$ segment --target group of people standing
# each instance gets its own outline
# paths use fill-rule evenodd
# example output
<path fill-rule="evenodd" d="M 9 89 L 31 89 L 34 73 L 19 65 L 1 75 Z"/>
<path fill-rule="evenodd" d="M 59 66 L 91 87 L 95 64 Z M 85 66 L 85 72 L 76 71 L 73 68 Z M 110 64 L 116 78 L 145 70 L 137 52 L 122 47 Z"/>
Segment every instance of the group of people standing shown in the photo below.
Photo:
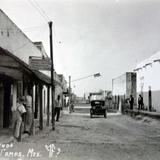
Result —
<path fill-rule="evenodd" d="M 21 141 L 21 137 L 22 127 L 23 121 L 24 123 L 24 133 L 26 133 L 30 135 L 31 133 L 31 128 L 33 120 L 32 111 L 32 99 L 31 95 L 25 95 L 27 96 L 20 97 L 17 99 L 17 103 L 16 106 L 12 106 L 12 121 L 13 135 L 15 140 L 17 141 Z"/>
<path fill-rule="evenodd" d="M 139 110 L 144 109 L 143 97 L 140 95 L 139 94 L 138 101 L 138 108 Z M 133 96 L 131 94 L 129 100 L 130 105 L 130 109 L 133 110 L 134 100 Z"/>
<path fill-rule="evenodd" d="M 13 136 L 14 140 L 19 141 L 21 141 L 22 128 L 23 126 L 23 133 L 26 134 L 30 135 L 31 133 L 31 129 L 33 120 L 32 107 L 32 99 L 31 95 L 28 94 L 28 95 L 20 97 L 17 100 L 17 102 L 16 106 L 12 106 L 12 120 Z M 56 121 L 59 121 L 60 111 L 62 109 L 62 105 L 60 97 L 60 95 L 58 95 L 56 100 L 55 103 L 54 118 L 55 116 Z"/>
<path fill-rule="evenodd" d="M 31 133 L 31 129 L 33 120 L 32 105 L 32 99 L 31 95 L 27 94 L 29 95 L 23 96 L 17 99 L 17 104 L 16 106 L 12 106 L 12 120 L 13 136 L 16 141 L 21 141 L 21 138 L 22 126 L 24 126 L 24 133 L 28 134 L 29 136 Z M 57 122 L 59 121 L 60 113 L 60 112 L 62 109 L 62 103 L 60 95 L 58 95 L 55 101 L 54 117 Z M 70 104 L 71 107 L 74 112 L 74 105 L 72 101 Z"/>

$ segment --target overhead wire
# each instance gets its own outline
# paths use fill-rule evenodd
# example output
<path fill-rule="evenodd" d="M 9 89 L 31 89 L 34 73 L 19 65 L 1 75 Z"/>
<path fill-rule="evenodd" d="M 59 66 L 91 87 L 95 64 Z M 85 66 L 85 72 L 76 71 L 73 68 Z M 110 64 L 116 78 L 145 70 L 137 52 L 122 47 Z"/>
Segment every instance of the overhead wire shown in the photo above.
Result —
<path fill-rule="evenodd" d="M 33 0 L 38 7 L 39 9 L 44 15 L 48 20 L 49 22 L 50 20 L 50 18 L 49 17 L 39 4 L 38 4 L 36 0 Z"/>
<path fill-rule="evenodd" d="M 45 13 L 43 9 L 42 11 L 42 9 L 38 3 L 34 0 L 32 1 L 33 0 L 28 0 L 28 1 L 38 12 L 44 19 L 48 24 L 49 19 L 50 20 L 46 13 Z M 24 47 L 31 42 L 26 42 L 28 43 L 24 43 L 24 44 L 13 51 L 14 52 Z M 44 54 L 48 57 L 48 56 L 45 52 Z M 10 29 L 4 29 L 8 31 Z M 0 29 L 1 31 L 2 29 L 3 28 Z"/>
<path fill-rule="evenodd" d="M 46 13 L 42 8 L 37 2 L 36 0 L 28 0 L 31 4 L 40 14 L 48 23 L 50 20 L 50 19 Z M 54 41 L 57 41 L 55 39 L 57 39 L 57 36 L 54 29 L 53 30 L 53 34 L 55 35 Z M 34 3 L 33 4 L 33 2 L 34 2 Z M 54 27 L 54 26 L 53 25 L 53 27 Z M 60 41 L 59 40 L 59 42 L 60 42 Z"/>
<path fill-rule="evenodd" d="M 28 0 L 28 1 L 38 12 L 44 19 L 47 23 L 50 19 L 49 18 L 41 8 L 38 4 L 37 6 L 38 3 L 34 1 L 34 3 L 32 0 Z"/>
<path fill-rule="evenodd" d="M 51 20 L 50 19 L 46 13 L 37 2 L 36 0 L 28 0 L 28 1 L 37 11 L 43 18 L 47 23 Z M 28 30 L 27 29 L 31 31 L 32 28 L 36 28 L 36 29 L 41 27 L 43 25 L 39 26 L 36 26 L 23 28 L 22 30 L 26 30 L 24 29 Z M 24 47 L 29 43 L 31 42 L 26 42 L 28 43 L 25 43 L 21 46 L 14 50 L 14 52 Z M 0 28 L 0 31 L 4 31 L 15 30 L 17 29 L 2 28 Z M 53 34 L 55 35 L 54 41 L 57 48 L 58 47 L 56 43 L 57 39 L 56 41 L 57 37 L 57 34 L 56 36 L 55 30 L 53 30 Z M 48 56 L 46 53 L 44 54 L 47 56 Z"/>
<path fill-rule="evenodd" d="M 28 1 L 38 12 L 44 19 L 47 23 L 51 20 L 50 19 L 46 13 L 36 1 L 37 0 L 28 0 Z M 47 53 L 44 54 L 48 57 Z"/>
<path fill-rule="evenodd" d="M 46 19 L 44 20 L 49 20 L 47 22 L 51 21 L 50 20 L 50 19 L 46 13 L 37 2 L 36 0 L 28 0 L 43 17 L 44 18 Z M 53 33 L 55 37 L 53 41 L 55 42 L 55 46 L 57 47 L 56 41 L 59 42 L 61 42 L 56 40 L 57 38 L 57 36 L 55 32 L 55 29 L 53 29 Z M 52 26 L 52 27 L 56 28 L 53 26 Z M 33 2 L 34 2 L 34 3 L 33 4 Z M 42 15 L 42 14 L 43 14 L 44 15 Z"/>

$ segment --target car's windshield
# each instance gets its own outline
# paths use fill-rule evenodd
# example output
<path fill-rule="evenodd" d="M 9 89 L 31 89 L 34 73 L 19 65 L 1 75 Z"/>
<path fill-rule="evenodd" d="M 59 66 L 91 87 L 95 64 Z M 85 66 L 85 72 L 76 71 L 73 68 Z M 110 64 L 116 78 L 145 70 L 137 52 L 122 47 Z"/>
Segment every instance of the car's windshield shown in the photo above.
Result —
<path fill-rule="evenodd" d="M 91 101 L 94 100 L 104 100 L 104 96 L 102 95 L 92 95 L 90 99 Z"/>

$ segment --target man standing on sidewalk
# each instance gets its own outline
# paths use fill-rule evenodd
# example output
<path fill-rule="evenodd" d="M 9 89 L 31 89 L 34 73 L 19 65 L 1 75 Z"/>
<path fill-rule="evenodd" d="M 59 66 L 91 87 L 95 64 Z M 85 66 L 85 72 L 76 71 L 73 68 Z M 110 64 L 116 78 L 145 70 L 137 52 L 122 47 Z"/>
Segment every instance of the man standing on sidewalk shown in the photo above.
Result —
<path fill-rule="evenodd" d="M 60 97 L 60 95 L 58 95 L 57 98 L 56 102 L 55 105 L 56 103 L 54 114 L 54 118 L 56 115 L 56 121 L 59 121 L 60 111 L 62 109 L 62 105 Z"/>
<path fill-rule="evenodd" d="M 132 95 L 130 95 L 129 104 L 130 102 L 130 109 L 133 110 L 134 99 Z"/>
<path fill-rule="evenodd" d="M 13 105 L 12 110 L 12 120 L 13 134 L 14 138 L 18 141 L 21 141 L 21 135 L 22 119 L 22 114 L 27 112 L 26 111 L 26 110 L 24 106 L 23 105 L 23 99 L 21 98 L 19 98 L 17 104 L 15 108 Z"/>
<path fill-rule="evenodd" d="M 24 133 L 26 133 L 30 135 L 31 133 L 31 128 L 33 119 L 32 112 L 32 98 L 30 94 L 28 94 L 27 96 L 26 94 L 25 100 L 26 114 L 25 125 L 25 129 Z"/>
<path fill-rule="evenodd" d="M 138 99 L 138 107 L 139 111 L 141 109 L 143 109 L 143 98 L 140 94 L 139 96 Z"/>

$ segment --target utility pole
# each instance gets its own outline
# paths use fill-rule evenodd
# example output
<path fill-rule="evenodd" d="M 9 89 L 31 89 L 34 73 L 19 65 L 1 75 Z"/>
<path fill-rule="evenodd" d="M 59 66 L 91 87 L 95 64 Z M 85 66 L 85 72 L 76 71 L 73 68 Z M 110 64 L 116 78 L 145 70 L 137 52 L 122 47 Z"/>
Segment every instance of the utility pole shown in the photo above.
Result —
<path fill-rule="evenodd" d="M 69 104 L 71 101 L 71 76 L 69 76 Z"/>
<path fill-rule="evenodd" d="M 49 35 L 50 39 L 50 51 L 51 65 L 51 89 L 52 103 L 52 130 L 55 130 L 55 122 L 54 115 L 55 101 L 55 91 L 54 76 L 54 71 L 53 56 L 53 47 L 52 32 L 52 23 L 50 20 L 49 25 L 50 37 Z"/>

